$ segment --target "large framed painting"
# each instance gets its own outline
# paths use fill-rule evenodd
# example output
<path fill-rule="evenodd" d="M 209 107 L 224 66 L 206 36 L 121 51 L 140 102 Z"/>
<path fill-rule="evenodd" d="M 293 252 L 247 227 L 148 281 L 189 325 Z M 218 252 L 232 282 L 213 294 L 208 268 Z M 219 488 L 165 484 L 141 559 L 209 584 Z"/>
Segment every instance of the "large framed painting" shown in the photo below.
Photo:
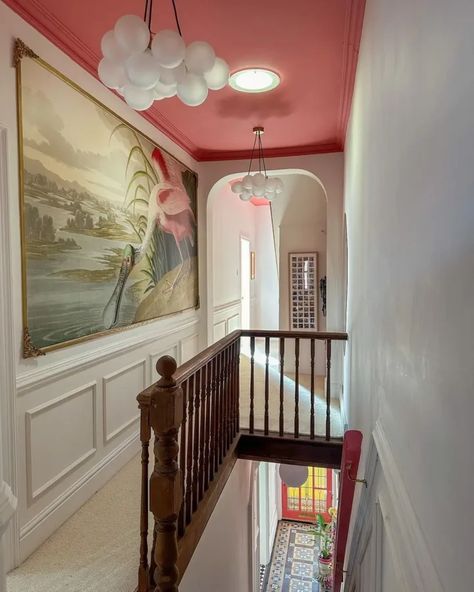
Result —
<path fill-rule="evenodd" d="M 23 292 L 24 357 L 40 355 L 52 349 L 198 306 L 197 221 L 197 175 L 40 58 L 18 39 L 14 50 L 17 73 Z"/>

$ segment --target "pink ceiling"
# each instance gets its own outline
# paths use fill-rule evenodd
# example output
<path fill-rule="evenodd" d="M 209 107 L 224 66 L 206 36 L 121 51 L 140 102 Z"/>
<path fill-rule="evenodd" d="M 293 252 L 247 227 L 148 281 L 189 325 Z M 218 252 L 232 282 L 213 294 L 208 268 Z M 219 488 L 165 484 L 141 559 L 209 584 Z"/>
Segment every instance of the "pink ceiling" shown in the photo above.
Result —
<path fill-rule="evenodd" d="M 241 94 L 229 88 L 210 93 L 206 103 L 195 108 L 185 106 L 176 97 L 156 103 L 144 116 L 198 160 L 213 160 L 247 157 L 253 137 L 251 130 L 254 125 L 265 125 L 264 146 L 269 155 L 293 155 L 342 150 L 349 111 L 364 9 L 365 0 L 238 0 L 176 0 L 185 42 L 202 39 L 211 43 L 219 56 L 227 60 L 232 70 L 254 66 L 267 67 L 278 72 L 283 80 L 280 88 L 265 94 Z M 95 74 L 100 54 L 100 39 L 104 32 L 112 27 L 118 17 L 127 13 L 143 14 L 144 0 L 3 0 L 11 7 L 85 68 Z M 171 0 L 154 0 L 152 31 L 174 27 Z"/>

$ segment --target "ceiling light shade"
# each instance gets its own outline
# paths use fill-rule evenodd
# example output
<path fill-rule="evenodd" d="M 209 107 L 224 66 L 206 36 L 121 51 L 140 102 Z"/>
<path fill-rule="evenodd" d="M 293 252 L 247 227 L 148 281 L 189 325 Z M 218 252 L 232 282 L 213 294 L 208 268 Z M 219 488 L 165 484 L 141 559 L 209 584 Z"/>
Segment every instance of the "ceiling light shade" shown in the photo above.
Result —
<path fill-rule="evenodd" d="M 176 19 L 177 31 L 166 29 L 152 35 L 151 28 L 153 0 L 145 0 L 145 15 L 143 21 L 138 15 L 124 15 L 118 19 L 113 29 L 105 33 L 101 41 L 101 47 L 104 58 L 99 62 L 98 75 L 104 85 L 117 91 L 133 109 L 142 110 L 149 108 L 155 100 L 163 100 L 177 95 L 184 104 L 191 106 L 198 106 L 206 100 L 209 90 L 220 90 L 229 83 L 229 67 L 223 59 L 217 57 L 212 46 L 204 41 L 193 42 L 187 48 L 183 39 L 174 0 L 172 2 Z"/>
<path fill-rule="evenodd" d="M 292 465 L 280 464 L 279 469 L 279 474 L 282 481 L 289 487 L 300 487 L 307 481 L 308 477 L 308 468 L 304 466 Z"/>
<path fill-rule="evenodd" d="M 258 126 L 253 128 L 253 132 L 255 136 L 247 175 L 244 176 L 241 181 L 235 182 L 231 187 L 232 193 L 237 193 L 242 201 L 248 201 L 252 196 L 259 197 L 263 197 L 270 201 L 274 199 L 276 195 L 283 192 L 283 183 L 279 177 L 268 177 L 264 157 L 263 145 L 261 137 L 264 132 L 264 127 Z M 258 171 L 253 174 L 251 173 L 254 156 L 256 163 L 258 159 Z"/>
<path fill-rule="evenodd" d="M 280 76 L 276 73 L 270 70 L 258 68 L 250 68 L 234 72 L 230 77 L 230 86 L 234 89 L 241 92 L 254 93 L 266 92 L 275 89 L 280 83 Z"/>

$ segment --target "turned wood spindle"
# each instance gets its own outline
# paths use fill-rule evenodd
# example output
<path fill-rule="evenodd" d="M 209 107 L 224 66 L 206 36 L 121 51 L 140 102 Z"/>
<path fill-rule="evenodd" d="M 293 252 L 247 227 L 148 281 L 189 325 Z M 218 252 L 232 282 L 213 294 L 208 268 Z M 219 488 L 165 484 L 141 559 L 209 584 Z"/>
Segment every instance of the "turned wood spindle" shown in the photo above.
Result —
<path fill-rule="evenodd" d="M 149 588 L 148 545 L 148 521 L 149 505 L 148 486 L 149 444 L 151 437 L 150 414 L 150 398 L 140 394 L 137 398 L 138 404 L 140 411 L 140 429 L 141 451 L 141 496 L 140 519 L 140 559 L 138 575 L 138 592 L 148 592 Z"/>
<path fill-rule="evenodd" d="M 327 342 L 326 360 L 326 440 L 329 441 L 331 436 L 330 416 L 331 394 L 331 385 L 330 387 L 331 379 L 331 339 L 328 339 Z"/>

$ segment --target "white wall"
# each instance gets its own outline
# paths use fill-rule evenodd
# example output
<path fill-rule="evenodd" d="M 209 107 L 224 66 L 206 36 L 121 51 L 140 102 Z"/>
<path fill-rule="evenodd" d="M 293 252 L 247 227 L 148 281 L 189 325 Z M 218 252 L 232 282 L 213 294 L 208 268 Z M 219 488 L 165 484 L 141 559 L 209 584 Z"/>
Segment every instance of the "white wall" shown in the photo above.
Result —
<path fill-rule="evenodd" d="M 277 469 L 278 465 L 274 463 L 261 462 L 259 465 L 258 478 L 259 504 L 259 518 L 260 565 L 266 565 L 270 562 L 278 523 L 279 515 L 281 514 L 279 506 L 281 483 Z"/>
<path fill-rule="evenodd" d="M 474 34 L 474 5 L 471 0 L 448 2 L 441 0 L 368 0 L 346 148 L 345 206 L 348 219 L 350 371 L 350 426 L 364 430 L 365 443 L 362 473 L 376 418 L 385 456 L 392 460 L 381 464 L 385 478 L 398 493 L 393 505 L 392 522 L 402 518 L 402 559 L 414 557 L 416 564 L 409 572 L 409 590 L 467 590 L 472 588 L 472 536 L 474 525 L 471 496 L 474 484 L 473 462 L 474 375 L 472 371 L 474 316 L 474 195 L 474 106 Z"/>
<path fill-rule="evenodd" d="M 252 569 L 250 544 L 251 538 L 251 504 L 254 473 L 251 461 L 238 460 L 227 482 L 182 579 L 179 592 L 207 592 L 212 591 L 241 592 L 253 592 L 250 587 L 250 574 Z"/>
<path fill-rule="evenodd" d="M 241 262 L 240 243 L 241 237 L 246 238 L 250 241 L 250 250 L 256 250 L 255 213 L 256 207 L 251 203 L 241 201 L 238 196 L 231 192 L 230 185 L 226 184 L 207 208 L 208 220 L 208 227 L 207 234 L 213 234 L 214 246 L 212 253 L 211 267 L 213 291 L 213 341 L 217 341 L 234 330 L 241 327 Z M 250 280 L 250 299 L 251 327 L 255 320 L 255 280 Z"/>
<path fill-rule="evenodd" d="M 4 249 L 2 254 L 10 264 L 12 272 L 2 265 L 2 303 L 9 302 L 4 333 L 12 336 L 7 345 L 9 358 L 2 363 L 2 373 L 10 373 L 12 378 L 8 392 L 8 425 L 17 427 L 12 439 L 1 429 L 5 447 L 6 481 L 11 484 L 19 500 L 18 515 L 9 539 L 7 561 L 9 565 L 24 558 L 48 536 L 138 450 L 136 394 L 153 380 L 153 364 L 161 353 L 172 353 L 182 362 L 199 350 L 200 312 L 190 311 L 146 325 L 50 353 L 43 358 L 26 360 L 21 359 L 21 274 L 19 218 L 15 71 L 12 65 L 13 38 L 19 37 L 47 61 L 195 170 L 197 166 L 193 160 L 131 109 L 1 3 L 0 4 L 0 130 L 5 130 L 6 144 L 0 144 L 1 175 L 0 185 L 6 184 L 7 192 L 0 192 L 2 198 L 0 223 Z M 16 450 L 12 450 L 12 440 L 16 443 Z M 206 285 L 201 276 L 201 288 Z M 202 232 L 201 216 L 198 223 Z"/>
<path fill-rule="evenodd" d="M 278 330 L 279 306 L 278 273 L 277 266 L 277 259 L 273 234 L 272 215 L 272 208 L 262 206 L 255 208 L 256 234 L 256 316 L 254 324 L 255 328 L 270 330 Z"/>

